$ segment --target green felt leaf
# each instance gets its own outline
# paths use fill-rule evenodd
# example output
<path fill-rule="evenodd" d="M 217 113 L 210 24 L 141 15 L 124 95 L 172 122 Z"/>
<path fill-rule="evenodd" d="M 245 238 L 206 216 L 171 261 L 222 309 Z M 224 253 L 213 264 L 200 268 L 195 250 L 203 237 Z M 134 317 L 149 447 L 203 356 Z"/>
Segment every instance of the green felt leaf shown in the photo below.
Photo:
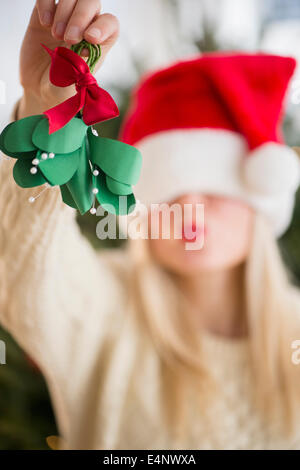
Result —
<path fill-rule="evenodd" d="M 4 140 L 9 127 L 13 125 L 15 123 L 11 123 L 4 129 L 0 135 L 0 150 L 5 154 L 13 158 L 20 158 L 29 159 L 33 160 L 35 158 L 36 154 L 36 148 L 34 151 L 24 152 L 11 152 L 5 147 Z"/>
<path fill-rule="evenodd" d="M 28 159 L 32 160 L 36 157 L 37 149 L 32 150 L 34 151 L 24 152 L 11 152 L 6 148 L 4 143 L 5 137 L 9 128 L 15 124 L 16 123 L 10 123 L 2 132 L 0 135 L 0 150 L 8 156 L 15 158 Z"/>
<path fill-rule="evenodd" d="M 119 204 L 120 200 L 118 195 L 112 193 L 108 188 L 106 184 L 106 177 L 104 173 L 100 172 L 99 176 L 95 178 L 94 185 L 99 191 L 97 195 L 97 198 L 102 207 L 109 212 L 118 215 L 126 215 L 133 211 L 136 203 L 135 198 L 133 194 L 126 196 L 122 196 L 123 202 L 125 199 L 125 204 Z M 114 210 L 111 210 L 113 206 Z"/>
<path fill-rule="evenodd" d="M 36 127 L 32 137 L 33 142 L 39 149 L 44 151 L 62 154 L 71 153 L 79 149 L 82 145 L 88 128 L 81 118 L 74 118 L 62 128 L 49 136 L 49 124 L 48 119 L 45 117 Z"/>
<path fill-rule="evenodd" d="M 67 186 L 67 184 L 63 185 L 61 185 L 60 188 L 63 202 L 69 206 L 75 209 L 78 209 L 77 205 L 74 200 Z"/>
<path fill-rule="evenodd" d="M 113 193 L 117 195 L 128 195 L 132 193 L 132 186 L 121 183 L 113 179 L 108 176 L 106 176 L 106 184 L 109 190 Z"/>
<path fill-rule="evenodd" d="M 26 160 L 31 161 L 36 158 L 37 151 L 35 150 L 31 152 L 19 152 L 18 154 L 14 153 L 13 155 L 9 155 L 10 157 L 15 158 L 22 159 Z"/>
<path fill-rule="evenodd" d="M 72 202 L 66 191 L 63 190 L 64 194 L 62 195 L 73 204 L 67 204 L 74 208 L 74 204 L 81 214 L 83 214 L 91 208 L 93 201 L 94 197 L 92 191 L 93 183 L 91 170 L 86 154 L 86 148 L 85 143 L 80 150 L 78 169 L 70 181 L 66 185 L 72 199 Z"/>
<path fill-rule="evenodd" d="M 43 115 L 37 115 L 33 116 L 30 116 L 10 124 L 5 130 L 4 139 L 4 146 L 8 152 L 12 152 L 16 153 L 23 152 L 21 153 L 34 151 L 36 148 L 32 140 L 32 136 L 37 125 L 43 119 Z"/>
<path fill-rule="evenodd" d="M 39 151 L 37 157 L 40 161 L 38 167 L 46 179 L 53 185 L 62 185 L 68 182 L 73 176 L 78 168 L 79 160 L 81 149 L 74 151 L 76 152 L 65 154 L 55 154 L 55 157 L 51 159 L 43 160 L 41 158 L 41 151 Z"/>
<path fill-rule="evenodd" d="M 40 171 L 39 171 L 34 175 L 30 173 L 30 169 L 32 168 L 32 164 L 30 160 L 25 160 L 19 159 L 15 164 L 13 170 L 13 176 L 17 184 L 23 188 L 27 188 L 39 186 L 44 184 L 48 181 L 44 177 Z"/>
<path fill-rule="evenodd" d="M 139 178 L 141 169 L 142 159 L 141 153 L 135 148 L 127 144 L 110 139 L 94 136 L 89 129 L 88 138 L 90 146 L 90 160 L 105 172 L 109 176 L 115 180 L 123 184 L 132 185 L 136 184 Z"/>
<path fill-rule="evenodd" d="M 0 135 L 0 150 L 5 154 L 8 156 L 15 158 L 17 158 L 19 157 L 19 153 L 11 152 L 8 151 L 4 144 L 4 139 L 6 134 L 8 130 L 14 123 L 11 123 L 7 126 L 6 126 Z"/>

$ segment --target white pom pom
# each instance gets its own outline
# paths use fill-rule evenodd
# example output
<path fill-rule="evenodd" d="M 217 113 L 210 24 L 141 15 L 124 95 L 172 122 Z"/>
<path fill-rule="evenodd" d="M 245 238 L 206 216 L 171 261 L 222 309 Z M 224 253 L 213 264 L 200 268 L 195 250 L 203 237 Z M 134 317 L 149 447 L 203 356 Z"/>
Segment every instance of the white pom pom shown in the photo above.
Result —
<path fill-rule="evenodd" d="M 244 170 L 244 176 L 247 187 L 252 191 L 266 196 L 296 190 L 300 181 L 300 162 L 296 152 L 287 146 L 275 143 L 267 143 L 251 152 L 246 158 Z"/>
<path fill-rule="evenodd" d="M 94 195 L 98 194 L 99 190 L 97 188 L 93 188 L 92 192 L 94 193 L 92 194 L 96 194 Z"/>
<path fill-rule="evenodd" d="M 41 157 L 44 161 L 45 160 L 48 158 L 48 154 L 46 153 L 42 153 Z"/>
<path fill-rule="evenodd" d="M 99 171 L 98 170 L 94 170 L 93 173 L 94 176 L 99 176 Z"/>
<path fill-rule="evenodd" d="M 55 157 L 55 154 L 52 152 L 49 153 L 49 158 L 52 159 Z"/>
<path fill-rule="evenodd" d="M 32 160 L 32 164 L 34 165 L 38 165 L 40 161 L 38 161 L 40 160 L 36 158 Z"/>
<path fill-rule="evenodd" d="M 38 170 L 37 169 L 36 167 L 32 167 L 30 170 L 31 175 L 32 174 L 36 174 Z"/>
<path fill-rule="evenodd" d="M 90 209 L 90 213 L 93 215 L 95 215 L 97 211 L 96 208 L 95 209 L 94 207 Z"/>

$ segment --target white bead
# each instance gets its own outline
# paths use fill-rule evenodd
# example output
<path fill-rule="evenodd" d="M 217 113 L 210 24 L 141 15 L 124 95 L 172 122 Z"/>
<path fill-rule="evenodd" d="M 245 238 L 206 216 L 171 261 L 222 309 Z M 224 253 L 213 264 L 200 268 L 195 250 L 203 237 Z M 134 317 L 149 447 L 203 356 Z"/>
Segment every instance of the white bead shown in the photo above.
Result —
<path fill-rule="evenodd" d="M 98 176 L 99 175 L 99 171 L 98 170 L 94 170 L 93 173 L 94 176 Z"/>
<path fill-rule="evenodd" d="M 38 171 L 36 167 L 32 167 L 30 170 L 31 174 L 36 174 L 37 172 Z"/>
<path fill-rule="evenodd" d="M 92 131 L 93 135 L 98 137 L 99 135 L 96 129 L 92 129 Z"/>
<path fill-rule="evenodd" d="M 34 165 L 38 165 L 40 161 L 38 160 L 40 159 L 35 158 L 34 160 L 33 158 L 32 164 Z"/>
<path fill-rule="evenodd" d="M 29 197 L 28 201 L 30 202 L 28 203 L 34 203 L 35 202 L 35 198 L 33 197 Z"/>
<path fill-rule="evenodd" d="M 41 157 L 44 161 L 45 160 L 48 158 L 48 154 L 46 153 L 42 153 Z"/>
<path fill-rule="evenodd" d="M 96 208 L 91 208 L 90 211 L 91 214 L 94 215 L 95 215 L 97 211 Z"/>
<path fill-rule="evenodd" d="M 55 155 L 52 151 L 50 154 L 49 152 L 49 158 L 52 159 L 56 156 Z"/>
<path fill-rule="evenodd" d="M 97 188 L 93 188 L 92 192 L 94 193 L 92 194 L 96 194 L 94 195 L 98 194 L 99 190 Z"/>

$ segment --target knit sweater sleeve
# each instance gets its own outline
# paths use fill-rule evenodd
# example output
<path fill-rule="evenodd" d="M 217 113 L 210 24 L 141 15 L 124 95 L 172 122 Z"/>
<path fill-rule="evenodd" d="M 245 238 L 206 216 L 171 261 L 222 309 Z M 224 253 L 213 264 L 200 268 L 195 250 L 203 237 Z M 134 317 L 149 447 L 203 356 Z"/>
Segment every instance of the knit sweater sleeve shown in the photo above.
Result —
<path fill-rule="evenodd" d="M 48 189 L 32 205 L 28 201 L 29 197 L 40 192 L 41 188 L 24 189 L 17 186 L 12 177 L 14 159 L 1 159 L 0 168 L 0 322 L 14 336 L 17 341 L 36 362 L 46 377 L 50 375 L 59 382 L 60 378 L 66 382 L 75 364 L 79 349 L 88 344 L 88 335 L 97 336 L 97 342 L 101 342 L 101 336 L 107 325 L 107 315 L 113 308 L 112 303 L 117 297 L 118 281 L 107 265 L 100 261 L 99 256 L 82 234 L 76 222 L 75 211 L 62 203 L 59 187 Z"/>

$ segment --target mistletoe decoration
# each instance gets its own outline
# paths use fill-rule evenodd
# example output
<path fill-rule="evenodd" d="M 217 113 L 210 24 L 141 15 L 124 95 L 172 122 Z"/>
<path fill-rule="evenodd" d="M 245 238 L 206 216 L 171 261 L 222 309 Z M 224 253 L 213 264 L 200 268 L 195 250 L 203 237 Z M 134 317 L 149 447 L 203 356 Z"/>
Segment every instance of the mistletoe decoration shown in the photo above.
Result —
<path fill-rule="evenodd" d="M 0 149 L 8 156 L 17 159 L 13 171 L 14 179 L 19 186 L 26 188 L 41 186 L 59 186 L 64 203 L 79 210 L 82 215 L 88 211 L 95 214 L 95 197 L 105 210 L 120 215 L 125 215 L 134 210 L 135 202 L 132 186 L 137 183 L 141 168 L 141 153 L 135 148 L 122 142 L 100 137 L 91 125 L 119 116 L 118 108 L 111 96 L 97 84 L 92 72 L 101 55 L 101 48 L 82 41 L 70 50 L 60 46 L 53 51 L 43 46 L 51 56 L 50 81 L 57 86 L 64 87 L 75 84 L 77 93 L 66 101 L 40 115 L 31 116 L 9 124 L 0 135 Z M 89 56 L 87 63 L 79 56 L 83 48 L 88 48 Z M 120 204 L 119 196 L 124 196 L 126 203 Z"/>

